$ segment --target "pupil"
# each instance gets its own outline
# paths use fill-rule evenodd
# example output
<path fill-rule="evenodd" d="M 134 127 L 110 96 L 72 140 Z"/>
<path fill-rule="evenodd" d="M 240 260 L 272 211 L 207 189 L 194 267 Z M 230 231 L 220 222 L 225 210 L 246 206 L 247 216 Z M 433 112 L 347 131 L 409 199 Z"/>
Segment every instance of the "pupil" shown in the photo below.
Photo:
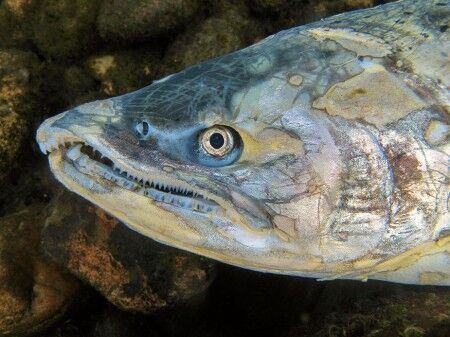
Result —
<path fill-rule="evenodd" d="M 142 121 L 142 133 L 144 136 L 148 136 L 147 135 L 149 131 L 149 127 L 148 123 L 144 121 L 143 123 Z"/>
<path fill-rule="evenodd" d="M 214 149 L 219 149 L 223 146 L 225 141 L 223 136 L 219 133 L 213 133 L 210 137 L 209 141 L 211 145 Z"/>

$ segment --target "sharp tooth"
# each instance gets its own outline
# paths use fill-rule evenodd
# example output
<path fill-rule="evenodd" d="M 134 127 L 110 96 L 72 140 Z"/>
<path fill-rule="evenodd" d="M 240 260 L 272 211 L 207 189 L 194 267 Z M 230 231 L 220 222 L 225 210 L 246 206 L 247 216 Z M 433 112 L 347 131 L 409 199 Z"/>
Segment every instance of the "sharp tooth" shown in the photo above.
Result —
<path fill-rule="evenodd" d="M 71 148 L 67 151 L 66 156 L 70 159 L 74 161 L 81 157 L 82 153 L 81 154 L 80 150 L 82 146 L 81 144 L 78 145 Z"/>
<path fill-rule="evenodd" d="M 81 155 L 77 161 L 77 162 L 80 166 L 85 167 L 87 166 L 89 162 L 89 158 L 88 156 L 83 154 L 84 155 Z"/>
<path fill-rule="evenodd" d="M 47 146 L 43 143 L 39 143 L 39 147 L 42 153 L 46 154 L 48 153 Z"/>

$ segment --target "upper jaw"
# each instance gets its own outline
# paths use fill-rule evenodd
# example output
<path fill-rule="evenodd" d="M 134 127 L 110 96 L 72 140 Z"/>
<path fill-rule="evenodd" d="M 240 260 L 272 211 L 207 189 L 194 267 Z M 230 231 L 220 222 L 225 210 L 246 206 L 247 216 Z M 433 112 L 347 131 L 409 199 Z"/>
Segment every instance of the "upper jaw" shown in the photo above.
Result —
<path fill-rule="evenodd" d="M 58 172 L 70 176 L 74 183 L 81 183 L 83 188 L 94 186 L 93 181 L 95 181 L 95 186 L 106 186 L 112 183 L 123 189 L 127 189 L 152 199 L 166 206 L 173 206 L 184 209 L 189 209 L 201 213 L 210 213 L 218 208 L 218 204 L 210 198 L 205 196 L 208 192 L 194 187 L 179 179 L 175 179 L 156 167 L 144 168 L 140 167 L 139 163 L 134 163 L 129 158 L 125 158 L 109 146 L 102 144 L 101 136 L 85 134 L 81 137 L 70 130 L 56 126 L 59 119 L 63 118 L 66 112 L 43 121 L 37 132 L 36 139 L 42 152 L 50 155 L 52 161 L 60 161 L 64 165 L 53 165 L 53 170 L 57 169 L 65 172 Z"/>
<path fill-rule="evenodd" d="M 52 117 L 45 120 L 39 127 L 36 133 L 36 140 L 42 153 L 47 154 L 64 146 L 78 142 L 82 142 L 82 139 L 69 130 L 55 126 L 55 122 L 64 117 L 66 113 L 62 113 Z"/>
<path fill-rule="evenodd" d="M 80 114 L 91 117 L 83 110 L 83 106 L 50 118 L 43 122 L 37 131 L 36 139 L 43 154 L 51 153 L 52 161 L 61 161 L 62 165 L 53 165 L 53 170 L 59 170 L 57 177 L 68 176 L 69 169 L 72 175 L 65 185 L 70 189 L 75 189 L 67 184 L 76 184 L 88 178 L 95 181 L 95 186 L 109 186 L 113 180 L 116 187 L 129 190 L 153 199 L 162 207 L 178 210 L 191 210 L 197 213 L 220 213 L 226 210 L 238 208 L 246 220 L 236 216 L 253 227 L 252 223 L 258 218 L 256 229 L 273 228 L 267 211 L 259 206 L 250 198 L 240 194 L 225 186 L 220 186 L 212 182 L 195 182 L 196 178 L 185 172 L 165 172 L 163 167 L 140 162 L 126 156 L 108 143 L 102 136 L 97 124 L 92 128 L 92 124 L 88 126 L 78 125 L 76 119 L 71 117 Z M 111 162 L 108 169 L 98 161 L 94 162 L 79 153 L 80 146 L 88 146 L 92 148 L 92 152 L 96 152 L 105 157 Z M 81 194 L 85 195 L 83 189 Z"/>

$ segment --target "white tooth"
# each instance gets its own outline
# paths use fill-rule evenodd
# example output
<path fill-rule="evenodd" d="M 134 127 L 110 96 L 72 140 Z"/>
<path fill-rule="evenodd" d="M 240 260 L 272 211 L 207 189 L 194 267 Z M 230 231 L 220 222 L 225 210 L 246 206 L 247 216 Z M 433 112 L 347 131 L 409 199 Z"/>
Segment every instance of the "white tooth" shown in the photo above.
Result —
<path fill-rule="evenodd" d="M 52 151 L 57 148 L 57 144 L 55 139 L 53 138 L 51 138 L 48 142 L 47 152 L 48 150 Z"/>
<path fill-rule="evenodd" d="M 79 145 L 72 147 L 67 151 L 66 156 L 70 159 L 74 161 L 78 159 L 82 154 L 80 151 L 80 150 L 82 146 L 80 143 Z"/>
<path fill-rule="evenodd" d="M 42 153 L 47 154 L 48 151 L 47 148 L 46 144 L 42 143 L 39 143 L 39 147 Z"/>
<path fill-rule="evenodd" d="M 89 161 L 89 159 L 87 155 L 82 155 L 77 161 L 80 166 L 85 167 L 86 167 Z"/>

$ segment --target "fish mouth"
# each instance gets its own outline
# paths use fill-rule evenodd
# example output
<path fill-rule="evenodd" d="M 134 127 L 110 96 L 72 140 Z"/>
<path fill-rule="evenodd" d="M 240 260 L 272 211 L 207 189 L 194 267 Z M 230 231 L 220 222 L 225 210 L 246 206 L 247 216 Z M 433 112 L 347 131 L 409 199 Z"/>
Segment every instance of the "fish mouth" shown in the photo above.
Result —
<path fill-rule="evenodd" d="M 73 181 L 85 188 L 89 189 L 89 184 L 85 181 L 94 181 L 104 187 L 113 186 L 122 188 L 151 199 L 162 205 L 183 210 L 189 210 L 198 213 L 210 213 L 215 211 L 220 205 L 211 199 L 206 197 L 202 192 L 190 187 L 186 187 L 186 183 L 177 181 L 171 177 L 160 177 L 153 179 L 135 174 L 136 170 L 133 170 L 114 160 L 103 151 L 96 147 L 84 141 L 70 139 L 69 141 L 55 142 L 55 141 L 44 144 L 40 143 L 41 150 L 48 153 L 51 157 L 58 157 L 63 163 L 64 171 L 70 172 Z"/>

